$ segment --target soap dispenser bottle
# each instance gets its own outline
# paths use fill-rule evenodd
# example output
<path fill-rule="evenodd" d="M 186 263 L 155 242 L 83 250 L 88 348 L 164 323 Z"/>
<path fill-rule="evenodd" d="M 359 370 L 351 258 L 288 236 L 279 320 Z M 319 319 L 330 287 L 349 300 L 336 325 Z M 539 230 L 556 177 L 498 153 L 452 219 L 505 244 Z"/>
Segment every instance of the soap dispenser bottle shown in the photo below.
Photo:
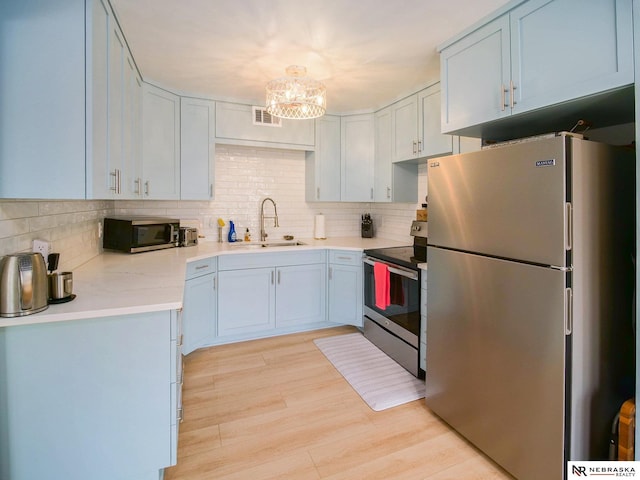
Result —
<path fill-rule="evenodd" d="M 251 235 L 249 229 L 250 228 L 246 228 L 246 231 L 244 237 L 244 241 L 246 242 L 250 242 L 251 240 Z"/>
<path fill-rule="evenodd" d="M 231 219 L 229 222 L 230 226 L 228 234 L 228 242 L 233 243 L 231 242 L 236 242 L 236 234 L 234 222 Z"/>

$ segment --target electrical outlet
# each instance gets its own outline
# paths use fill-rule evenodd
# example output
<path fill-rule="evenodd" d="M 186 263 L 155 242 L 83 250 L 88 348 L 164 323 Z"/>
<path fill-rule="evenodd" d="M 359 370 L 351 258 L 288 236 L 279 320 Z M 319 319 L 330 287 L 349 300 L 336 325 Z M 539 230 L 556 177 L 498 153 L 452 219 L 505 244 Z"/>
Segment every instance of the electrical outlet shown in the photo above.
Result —
<path fill-rule="evenodd" d="M 41 240 L 33 239 L 33 245 L 32 250 L 37 253 L 41 253 L 46 263 L 49 254 L 51 253 L 51 244 L 45 240 Z"/>

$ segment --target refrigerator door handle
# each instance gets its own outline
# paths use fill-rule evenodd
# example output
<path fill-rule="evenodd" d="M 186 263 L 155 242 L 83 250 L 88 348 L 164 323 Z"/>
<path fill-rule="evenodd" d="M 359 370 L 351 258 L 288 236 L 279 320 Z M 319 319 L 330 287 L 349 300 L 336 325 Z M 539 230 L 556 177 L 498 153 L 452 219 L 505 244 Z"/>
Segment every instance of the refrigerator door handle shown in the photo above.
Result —
<path fill-rule="evenodd" d="M 572 288 L 566 288 L 565 291 L 565 335 L 571 335 L 572 333 L 573 316 L 572 299 Z"/>
<path fill-rule="evenodd" d="M 565 237 L 566 241 L 565 250 L 571 250 L 573 242 L 572 219 L 572 204 L 568 202 L 565 205 L 565 209 L 566 213 L 565 218 L 566 223 L 565 228 Z"/>

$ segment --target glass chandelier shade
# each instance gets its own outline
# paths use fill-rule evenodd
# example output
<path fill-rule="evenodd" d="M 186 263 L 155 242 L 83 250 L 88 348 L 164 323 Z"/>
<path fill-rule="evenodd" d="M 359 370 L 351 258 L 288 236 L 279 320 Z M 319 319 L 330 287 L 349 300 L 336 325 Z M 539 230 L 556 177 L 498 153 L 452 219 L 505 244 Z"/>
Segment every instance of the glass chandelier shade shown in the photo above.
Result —
<path fill-rule="evenodd" d="M 306 76 L 306 68 L 301 66 L 288 66 L 286 70 L 286 76 L 269 81 L 266 86 L 266 109 L 268 113 L 276 117 L 291 119 L 312 119 L 324 115 L 326 110 L 326 88 L 322 83 Z"/>

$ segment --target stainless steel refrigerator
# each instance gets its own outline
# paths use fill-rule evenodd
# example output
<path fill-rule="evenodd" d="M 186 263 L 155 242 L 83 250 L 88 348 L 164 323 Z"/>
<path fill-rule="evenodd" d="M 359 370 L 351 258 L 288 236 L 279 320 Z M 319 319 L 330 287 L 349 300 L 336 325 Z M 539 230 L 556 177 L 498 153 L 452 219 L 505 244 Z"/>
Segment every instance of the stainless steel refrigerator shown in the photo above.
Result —
<path fill-rule="evenodd" d="M 426 381 L 426 403 L 429 408 L 519 480 L 564 479 L 566 460 L 606 460 L 612 422 L 620 404 L 634 392 L 633 293 L 635 238 L 635 172 L 633 152 L 562 134 L 558 134 L 461 155 L 429 160 L 427 169 L 429 209 Z"/>

